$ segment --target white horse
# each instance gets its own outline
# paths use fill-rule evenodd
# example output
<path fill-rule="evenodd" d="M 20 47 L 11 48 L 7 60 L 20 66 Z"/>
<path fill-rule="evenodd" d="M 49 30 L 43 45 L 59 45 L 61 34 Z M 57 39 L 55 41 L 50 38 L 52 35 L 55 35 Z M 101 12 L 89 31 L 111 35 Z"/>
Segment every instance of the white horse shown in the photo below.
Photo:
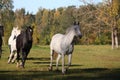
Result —
<path fill-rule="evenodd" d="M 50 45 L 50 58 L 51 60 L 49 70 L 52 70 L 52 66 L 53 56 L 54 52 L 58 53 L 58 56 L 56 62 L 56 67 L 58 70 L 58 63 L 61 57 L 62 57 L 62 73 L 64 74 L 66 70 L 65 70 L 64 66 L 65 64 L 64 59 L 65 55 L 68 55 L 68 65 L 67 70 L 71 64 L 72 53 L 73 51 L 74 45 L 73 41 L 75 37 L 80 37 L 81 39 L 82 35 L 79 28 L 79 22 L 78 24 L 74 23 L 74 25 L 67 29 L 67 33 L 65 34 L 55 34 L 52 38 Z"/>
<path fill-rule="evenodd" d="M 16 48 L 16 39 L 19 34 L 20 34 L 21 30 L 18 29 L 18 27 L 13 27 L 13 29 L 11 33 L 11 36 L 9 38 L 8 43 L 10 51 L 10 55 L 8 61 L 9 64 L 11 61 L 11 59 L 13 64 L 14 62 L 15 61 L 17 57 Z"/>

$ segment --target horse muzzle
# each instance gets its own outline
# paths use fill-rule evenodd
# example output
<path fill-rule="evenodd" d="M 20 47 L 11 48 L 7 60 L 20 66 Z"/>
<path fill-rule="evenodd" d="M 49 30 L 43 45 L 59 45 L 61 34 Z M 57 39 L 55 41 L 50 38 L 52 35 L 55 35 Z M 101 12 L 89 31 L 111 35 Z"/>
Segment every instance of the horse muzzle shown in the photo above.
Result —
<path fill-rule="evenodd" d="M 82 36 L 82 35 L 78 35 L 78 36 L 81 40 Z"/>

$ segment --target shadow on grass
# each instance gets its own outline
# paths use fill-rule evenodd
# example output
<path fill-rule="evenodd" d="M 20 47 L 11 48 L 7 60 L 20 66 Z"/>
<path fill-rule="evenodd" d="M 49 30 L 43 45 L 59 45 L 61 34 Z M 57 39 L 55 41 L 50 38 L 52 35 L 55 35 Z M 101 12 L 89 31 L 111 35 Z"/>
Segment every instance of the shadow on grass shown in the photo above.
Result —
<path fill-rule="evenodd" d="M 30 57 L 26 59 L 29 60 L 38 60 L 43 61 L 50 60 L 50 58 L 41 57 L 41 58 Z"/>
<path fill-rule="evenodd" d="M 120 69 L 115 69 L 99 68 L 89 68 L 87 69 L 71 69 L 64 75 L 61 74 L 61 71 L 58 72 L 54 71 L 48 72 L 50 71 L 36 71 L 38 70 L 34 71 L 0 71 L 0 79 L 3 80 L 120 80 Z"/>

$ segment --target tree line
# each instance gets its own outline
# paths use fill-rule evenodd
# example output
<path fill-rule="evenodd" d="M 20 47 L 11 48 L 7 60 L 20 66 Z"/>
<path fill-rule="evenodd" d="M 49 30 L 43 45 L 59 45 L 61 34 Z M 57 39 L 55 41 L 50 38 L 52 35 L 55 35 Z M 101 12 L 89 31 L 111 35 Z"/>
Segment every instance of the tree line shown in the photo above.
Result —
<path fill-rule="evenodd" d="M 120 27 L 120 2 L 114 4 L 114 8 L 112 2 L 108 2 L 111 0 L 107 0 L 102 3 L 94 4 L 80 5 L 79 7 L 73 6 L 64 7 L 60 7 L 56 9 L 51 9 L 53 10 L 43 8 L 39 8 L 37 13 L 35 14 L 31 14 L 33 13 L 26 12 L 24 8 L 18 9 L 15 11 L 12 10 L 14 6 L 13 5 L 13 0 L 1 0 L 0 3 L 0 24 L 4 26 L 5 33 L 4 38 L 5 44 L 7 44 L 8 39 L 10 35 L 11 31 L 13 27 L 17 26 L 20 28 L 24 28 L 24 27 L 29 25 L 33 26 L 34 30 L 33 39 L 34 42 L 32 43 L 36 44 L 49 45 L 52 36 L 57 33 L 62 33 L 64 34 L 66 29 L 72 25 L 74 21 L 76 21 L 80 22 L 81 30 L 83 36 L 81 40 L 76 40 L 76 43 L 79 44 L 94 44 L 98 45 L 100 44 L 102 45 L 107 44 L 111 44 L 116 42 L 114 41 L 113 43 L 111 39 L 111 34 L 114 33 L 118 35 L 120 33 L 119 29 Z M 116 0 L 114 1 L 118 1 L 120 0 Z M 113 35 L 113 37 L 115 36 L 117 35 Z M 115 38 L 112 40 L 115 40 L 116 36 Z M 116 30 L 113 32 L 111 31 Z M 114 32 L 117 31 L 117 33 Z M 112 4 L 112 8 L 111 6 Z"/>

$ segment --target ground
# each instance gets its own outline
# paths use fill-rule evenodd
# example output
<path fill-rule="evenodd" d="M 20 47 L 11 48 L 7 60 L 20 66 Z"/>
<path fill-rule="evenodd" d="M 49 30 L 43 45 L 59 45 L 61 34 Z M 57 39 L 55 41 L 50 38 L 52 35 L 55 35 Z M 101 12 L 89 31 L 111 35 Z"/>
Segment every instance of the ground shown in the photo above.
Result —
<path fill-rule="evenodd" d="M 26 62 L 25 69 L 21 69 L 16 67 L 16 63 L 12 64 L 7 64 L 8 57 L 9 55 L 9 51 L 8 46 L 3 46 L 3 52 L 2 57 L 0 61 L 0 79 L 3 80 L 57 80 L 55 79 L 60 80 L 120 80 L 120 48 L 112 50 L 110 45 L 76 45 L 73 53 L 72 64 L 66 74 L 64 76 L 61 72 L 61 61 L 60 64 L 60 71 L 55 71 L 55 59 L 54 62 L 54 66 L 53 71 L 48 71 L 48 69 L 50 61 L 49 46 L 44 46 L 36 45 L 38 46 L 33 46 L 28 57 L 28 59 Z M 66 57 L 66 65 L 67 63 L 67 55 Z"/>

